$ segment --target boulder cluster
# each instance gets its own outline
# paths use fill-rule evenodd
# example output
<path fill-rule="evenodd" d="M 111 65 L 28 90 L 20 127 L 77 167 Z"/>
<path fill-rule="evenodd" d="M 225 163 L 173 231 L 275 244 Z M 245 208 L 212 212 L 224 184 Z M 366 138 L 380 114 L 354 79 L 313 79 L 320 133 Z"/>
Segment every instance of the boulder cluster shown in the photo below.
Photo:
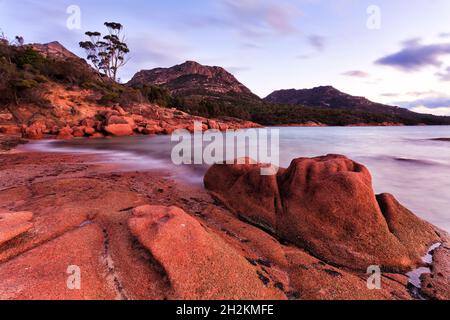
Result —
<path fill-rule="evenodd" d="M 246 164 L 224 165 L 216 164 L 208 171 L 204 179 L 206 188 L 221 202 L 237 215 L 304 249 L 328 263 L 356 270 L 365 270 L 371 265 L 379 265 L 388 270 L 398 271 L 407 270 L 418 264 L 429 246 L 439 241 L 439 237 L 432 225 L 419 218 L 403 206 L 390 194 L 375 195 L 372 187 L 371 176 L 366 167 L 338 154 L 323 157 L 294 159 L 288 169 L 280 169 L 277 175 L 269 176 L 260 175 L 261 164 L 256 164 L 247 158 Z"/>
<path fill-rule="evenodd" d="M 202 130 L 214 129 L 222 131 L 246 128 L 257 127 L 257 125 L 251 122 L 235 119 L 215 120 L 192 116 L 186 113 L 173 109 L 166 113 L 161 117 L 156 116 L 149 117 L 135 113 L 127 112 L 119 106 L 115 106 L 110 110 L 101 111 L 94 117 L 90 117 L 61 126 L 48 127 L 44 119 L 35 121 L 28 125 L 22 125 L 17 131 L 21 133 L 24 138 L 38 140 L 50 135 L 62 140 L 85 137 L 96 138 L 102 138 L 108 136 L 123 137 L 137 134 L 144 135 L 153 135 L 170 134 L 179 129 L 184 129 L 194 132 L 194 121 L 202 123 Z M 8 131 L 13 130 L 8 127 Z"/>

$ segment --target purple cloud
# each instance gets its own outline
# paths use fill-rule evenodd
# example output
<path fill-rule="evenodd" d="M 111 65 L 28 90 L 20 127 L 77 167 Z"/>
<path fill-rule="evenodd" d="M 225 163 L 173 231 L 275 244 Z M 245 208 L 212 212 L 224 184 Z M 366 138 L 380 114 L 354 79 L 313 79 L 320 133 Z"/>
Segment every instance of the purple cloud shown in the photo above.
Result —
<path fill-rule="evenodd" d="M 300 14 L 299 9 L 284 0 L 275 2 L 266 0 L 222 0 L 218 3 L 221 7 L 220 14 L 207 16 L 187 17 L 185 24 L 198 28 L 210 27 L 219 28 L 226 28 L 236 31 L 243 37 L 252 39 L 270 35 L 285 35 L 298 34 L 299 31 L 295 25 L 295 20 Z"/>
<path fill-rule="evenodd" d="M 450 81 L 450 67 L 447 67 L 444 72 L 439 72 L 435 74 L 443 81 Z"/>
<path fill-rule="evenodd" d="M 420 99 L 419 99 L 411 101 L 403 101 L 395 102 L 395 105 L 399 105 L 399 106 L 411 109 L 412 108 L 419 106 L 424 106 L 431 109 L 435 108 L 448 107 L 450 106 L 450 97 L 448 96 L 436 96 L 432 97 Z"/>
<path fill-rule="evenodd" d="M 389 92 L 388 93 L 384 93 L 380 94 L 381 96 L 386 97 L 397 97 L 401 94 L 397 93 L 393 93 Z"/>
<path fill-rule="evenodd" d="M 342 75 L 352 77 L 362 78 L 366 78 L 369 77 L 369 74 L 363 71 L 359 70 L 351 70 L 353 71 L 349 71 L 342 73 Z"/>
<path fill-rule="evenodd" d="M 309 37 L 308 35 L 308 40 L 309 44 L 313 46 L 316 50 L 321 51 L 322 51 L 325 49 L 326 43 L 326 38 L 322 36 L 318 35 L 310 35 Z"/>
<path fill-rule="evenodd" d="M 312 58 L 312 55 L 305 54 L 302 54 L 298 55 L 294 58 L 301 60 L 306 60 Z"/>
<path fill-rule="evenodd" d="M 228 18 L 232 26 L 236 27 L 243 35 L 250 35 L 270 33 L 281 34 L 288 34 L 298 31 L 294 25 L 293 19 L 299 12 L 286 2 L 282 1 L 275 2 L 250 0 L 224 0 L 223 3 L 228 14 Z"/>
<path fill-rule="evenodd" d="M 179 38 L 170 39 L 167 37 L 162 37 L 155 34 L 145 33 L 141 35 L 128 37 L 127 41 L 131 51 L 127 68 L 123 69 L 120 76 L 122 81 L 128 81 L 134 74 L 136 72 L 143 69 L 149 69 L 153 67 L 168 67 L 192 58 L 190 55 L 192 50 L 191 47 L 186 44 Z"/>
<path fill-rule="evenodd" d="M 406 72 L 416 71 L 428 66 L 432 66 L 439 67 L 442 63 L 439 58 L 444 55 L 450 54 L 450 43 L 440 44 L 423 45 L 416 39 L 412 40 L 409 40 L 403 43 L 404 47 L 398 52 L 381 58 L 374 62 L 377 64 L 394 67 Z"/>
<path fill-rule="evenodd" d="M 250 67 L 244 66 L 230 66 L 225 68 L 226 70 L 233 74 L 238 74 L 244 72 L 250 71 L 251 69 Z"/>

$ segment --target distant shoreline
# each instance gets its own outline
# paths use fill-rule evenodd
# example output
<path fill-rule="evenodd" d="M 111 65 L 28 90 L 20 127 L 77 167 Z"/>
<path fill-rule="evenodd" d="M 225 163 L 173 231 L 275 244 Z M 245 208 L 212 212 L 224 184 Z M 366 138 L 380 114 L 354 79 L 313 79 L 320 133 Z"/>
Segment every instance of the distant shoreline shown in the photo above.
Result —
<path fill-rule="evenodd" d="M 395 124 L 364 124 L 344 125 L 340 126 L 336 125 L 330 125 L 322 124 L 318 125 L 300 124 L 283 124 L 279 125 L 275 125 L 267 126 L 268 127 L 307 127 L 309 128 L 314 127 L 318 128 L 329 127 L 333 127 L 337 128 L 341 127 L 345 128 L 346 127 L 431 127 L 439 127 L 450 126 L 450 125 L 429 125 L 423 124 L 417 125 Z"/>

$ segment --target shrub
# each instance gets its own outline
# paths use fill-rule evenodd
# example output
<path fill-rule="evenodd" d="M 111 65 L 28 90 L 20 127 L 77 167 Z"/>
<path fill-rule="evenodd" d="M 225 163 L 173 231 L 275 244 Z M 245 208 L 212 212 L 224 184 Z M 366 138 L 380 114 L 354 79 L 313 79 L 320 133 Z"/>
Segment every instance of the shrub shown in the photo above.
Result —
<path fill-rule="evenodd" d="M 38 86 L 38 82 L 34 80 L 26 79 L 22 79 L 14 81 L 13 80 L 13 84 L 16 90 L 20 91 L 22 90 L 33 89 L 37 87 Z"/>
<path fill-rule="evenodd" d="M 119 93 L 115 92 L 109 92 L 111 93 L 104 94 L 98 101 L 99 104 L 106 105 L 112 104 L 119 103 L 119 99 L 120 97 Z"/>
<path fill-rule="evenodd" d="M 133 104 L 134 103 L 141 103 L 145 101 L 145 100 L 142 94 L 139 90 L 133 88 L 129 88 L 125 87 L 119 95 L 118 103 L 122 106 L 127 107 Z"/>
<path fill-rule="evenodd" d="M 40 54 L 34 50 L 30 47 L 15 47 L 15 53 L 12 59 L 12 61 L 17 67 L 22 68 L 26 65 L 37 66 L 44 64 L 45 60 L 45 58 Z"/>

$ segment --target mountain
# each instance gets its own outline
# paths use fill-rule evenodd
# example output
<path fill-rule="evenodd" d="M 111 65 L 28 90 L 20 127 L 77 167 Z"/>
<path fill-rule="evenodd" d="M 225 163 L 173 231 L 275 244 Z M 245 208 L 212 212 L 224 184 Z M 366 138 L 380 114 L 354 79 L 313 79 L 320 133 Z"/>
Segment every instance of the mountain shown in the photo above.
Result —
<path fill-rule="evenodd" d="M 151 85 L 161 86 L 169 89 L 171 93 L 182 96 L 199 94 L 204 95 L 224 95 L 233 94 L 249 96 L 254 96 L 252 92 L 235 78 L 233 75 L 221 67 L 213 66 L 205 66 L 193 61 L 186 61 L 188 62 L 168 68 L 158 68 L 150 70 L 143 70 L 137 73 L 130 81 L 128 85 L 133 86 L 137 86 L 146 84 Z"/>
<path fill-rule="evenodd" d="M 79 57 L 67 49 L 61 44 L 57 41 L 53 41 L 53 42 L 43 44 L 37 43 L 30 44 L 29 46 L 47 58 L 62 59 L 66 59 L 71 58 L 76 59 L 80 59 Z"/>
<path fill-rule="evenodd" d="M 163 107 L 174 108 L 192 115 L 234 121 L 231 117 L 251 121 L 264 125 L 321 124 L 341 126 L 346 125 L 375 124 L 403 124 L 410 125 L 427 124 L 431 125 L 450 124 L 450 117 L 440 117 L 415 113 L 405 109 L 373 102 L 363 97 L 355 97 L 328 86 L 299 90 L 281 90 L 273 93 L 263 100 L 254 94 L 231 74 L 223 68 L 215 66 L 205 66 L 193 61 L 189 61 L 169 68 L 160 68 L 139 71 L 126 85 L 117 84 L 99 76 L 85 60 L 80 58 L 56 41 L 44 44 L 33 44 L 21 47 L 9 47 L 10 54 L 18 56 L 17 61 L 30 60 L 26 51 L 30 47 L 44 56 L 44 61 L 35 64 L 33 69 L 24 69 L 22 63 L 12 66 L 17 75 L 12 74 L 9 78 L 23 80 L 10 82 L 5 77 L 4 82 L 9 86 L 0 99 L 0 103 L 33 103 L 37 105 L 45 105 L 46 101 L 38 93 L 42 91 L 46 79 L 60 83 L 76 85 L 84 89 L 93 89 L 98 95 L 97 102 L 106 105 L 118 104 L 127 105 L 139 102 L 149 102 Z"/>
<path fill-rule="evenodd" d="M 405 124 L 450 124 L 450 117 L 441 117 L 416 113 L 404 108 L 373 102 L 364 97 L 353 96 L 342 92 L 331 86 L 322 86 L 309 89 L 299 89 L 279 90 L 272 93 L 264 99 L 265 102 L 273 104 L 309 107 L 309 108 L 342 111 L 361 115 L 368 114 L 372 119 L 374 115 L 380 115 L 379 119 L 384 118 L 383 122 L 393 122 Z"/>
<path fill-rule="evenodd" d="M 364 97 L 353 96 L 340 91 L 331 86 L 321 86 L 310 89 L 304 89 L 298 90 L 294 89 L 284 90 L 279 90 L 272 93 L 264 99 L 267 102 L 279 104 L 298 105 L 309 107 L 332 109 L 339 109 L 380 113 L 396 113 L 402 108 L 395 107 L 373 102 Z"/>
<path fill-rule="evenodd" d="M 153 87 L 149 90 L 155 90 L 155 88 L 166 90 L 166 92 L 157 91 L 149 94 L 148 96 L 157 96 L 156 102 L 161 104 L 161 100 L 169 100 L 169 104 L 178 108 L 186 112 L 207 117 L 221 117 L 226 116 L 249 120 L 251 117 L 249 110 L 254 107 L 262 104 L 263 100 L 251 92 L 252 91 L 238 81 L 233 75 L 221 67 L 213 66 L 205 66 L 193 61 L 186 61 L 188 62 L 168 68 L 158 68 L 150 70 L 143 70 L 137 73 L 127 84 L 127 86 L 140 89 L 148 90 L 148 87 Z"/>

